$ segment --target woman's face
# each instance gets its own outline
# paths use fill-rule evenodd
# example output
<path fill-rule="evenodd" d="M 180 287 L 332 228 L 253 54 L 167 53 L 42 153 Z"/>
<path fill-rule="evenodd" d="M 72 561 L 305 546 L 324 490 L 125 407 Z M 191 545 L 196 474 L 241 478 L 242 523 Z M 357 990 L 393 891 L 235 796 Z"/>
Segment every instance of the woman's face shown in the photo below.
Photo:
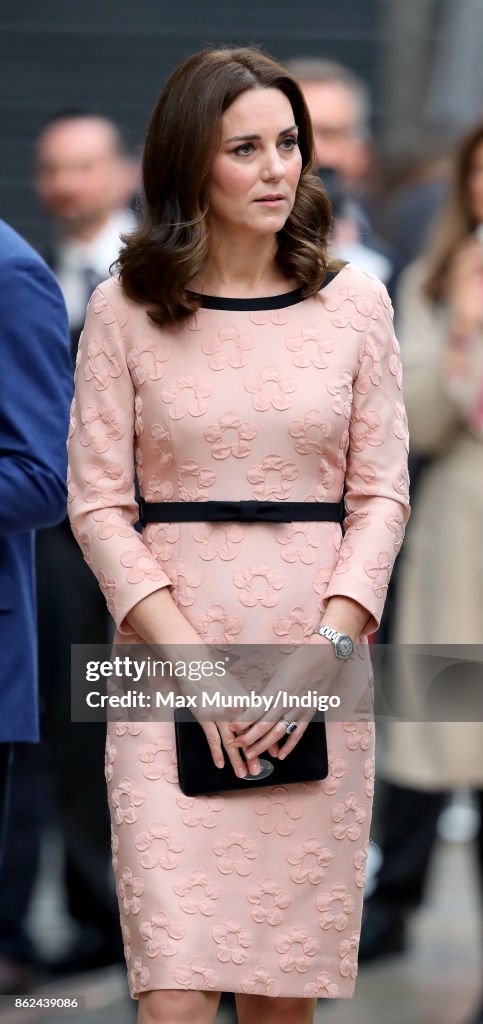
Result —
<path fill-rule="evenodd" d="M 213 160 L 208 185 L 209 206 L 212 225 L 220 232 L 237 230 L 242 234 L 273 235 L 282 229 L 293 207 L 302 165 L 302 160 L 297 141 L 297 129 L 291 104 L 283 93 L 277 89 L 252 89 L 241 94 L 222 116 L 220 147 Z"/>
<path fill-rule="evenodd" d="M 477 223 L 483 223 L 483 140 L 475 149 L 471 160 L 468 178 L 468 197 L 471 215 Z"/>

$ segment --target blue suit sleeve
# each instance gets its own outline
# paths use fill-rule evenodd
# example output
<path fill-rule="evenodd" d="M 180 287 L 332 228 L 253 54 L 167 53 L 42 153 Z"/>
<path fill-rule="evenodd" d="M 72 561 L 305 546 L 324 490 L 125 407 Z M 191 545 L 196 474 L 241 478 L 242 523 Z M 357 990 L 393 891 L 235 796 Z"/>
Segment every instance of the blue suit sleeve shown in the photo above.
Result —
<path fill-rule="evenodd" d="M 67 464 L 66 441 L 73 386 L 73 378 L 66 310 L 60 290 L 51 271 L 40 259 L 23 259 L 4 265 L 4 278 L 0 293 L 0 536 L 54 525 L 66 516 L 66 484 Z"/>

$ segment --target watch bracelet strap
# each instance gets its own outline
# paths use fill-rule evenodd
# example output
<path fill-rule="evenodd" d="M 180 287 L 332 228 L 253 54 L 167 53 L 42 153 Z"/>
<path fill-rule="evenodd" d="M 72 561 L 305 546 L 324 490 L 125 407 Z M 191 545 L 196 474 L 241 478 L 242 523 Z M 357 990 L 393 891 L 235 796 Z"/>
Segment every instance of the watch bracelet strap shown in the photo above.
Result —
<path fill-rule="evenodd" d="M 335 643 L 343 634 L 339 631 L 327 626 L 322 625 L 315 628 L 313 632 L 325 637 Z"/>

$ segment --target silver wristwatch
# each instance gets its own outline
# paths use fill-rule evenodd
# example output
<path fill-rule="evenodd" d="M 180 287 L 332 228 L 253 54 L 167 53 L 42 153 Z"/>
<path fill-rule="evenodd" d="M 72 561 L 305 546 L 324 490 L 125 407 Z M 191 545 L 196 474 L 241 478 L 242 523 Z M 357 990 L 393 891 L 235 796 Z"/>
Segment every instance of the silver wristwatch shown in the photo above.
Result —
<path fill-rule="evenodd" d="M 326 625 L 320 625 L 313 630 L 313 633 L 316 633 L 330 640 L 333 644 L 335 655 L 339 658 L 346 660 L 352 655 L 354 646 L 351 637 L 332 628 Z"/>

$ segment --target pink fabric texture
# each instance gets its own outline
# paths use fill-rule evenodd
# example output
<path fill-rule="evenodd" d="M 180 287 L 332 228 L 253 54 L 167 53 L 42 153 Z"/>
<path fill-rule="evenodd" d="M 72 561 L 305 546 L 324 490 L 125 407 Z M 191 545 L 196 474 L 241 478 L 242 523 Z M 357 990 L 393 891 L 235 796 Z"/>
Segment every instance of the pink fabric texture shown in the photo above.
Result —
<path fill-rule="evenodd" d="M 69 508 L 72 527 L 117 624 L 117 642 L 140 642 L 126 621 L 130 609 L 148 594 L 169 585 L 174 601 L 207 643 L 302 643 L 320 621 L 329 595 L 348 595 L 368 609 L 370 633 L 380 620 L 394 559 L 401 545 L 408 516 L 407 432 L 399 355 L 388 293 L 375 277 L 349 264 L 317 295 L 284 308 L 235 311 L 205 308 L 181 327 L 161 330 L 150 321 L 144 308 L 126 299 L 116 278 L 106 281 L 92 296 L 79 349 L 69 443 Z M 321 782 L 196 798 L 185 797 L 178 788 L 173 723 L 109 723 L 106 751 L 106 775 L 111 813 L 113 858 L 131 996 L 152 988 L 194 988 L 286 996 L 351 997 L 354 990 L 373 785 L 374 730 L 371 721 L 328 723 L 329 777 Z M 346 483 L 346 536 L 335 523 L 166 523 L 149 525 L 140 536 L 132 527 L 137 518 L 133 481 L 134 459 L 143 496 L 147 501 L 241 500 L 338 501 Z"/>

